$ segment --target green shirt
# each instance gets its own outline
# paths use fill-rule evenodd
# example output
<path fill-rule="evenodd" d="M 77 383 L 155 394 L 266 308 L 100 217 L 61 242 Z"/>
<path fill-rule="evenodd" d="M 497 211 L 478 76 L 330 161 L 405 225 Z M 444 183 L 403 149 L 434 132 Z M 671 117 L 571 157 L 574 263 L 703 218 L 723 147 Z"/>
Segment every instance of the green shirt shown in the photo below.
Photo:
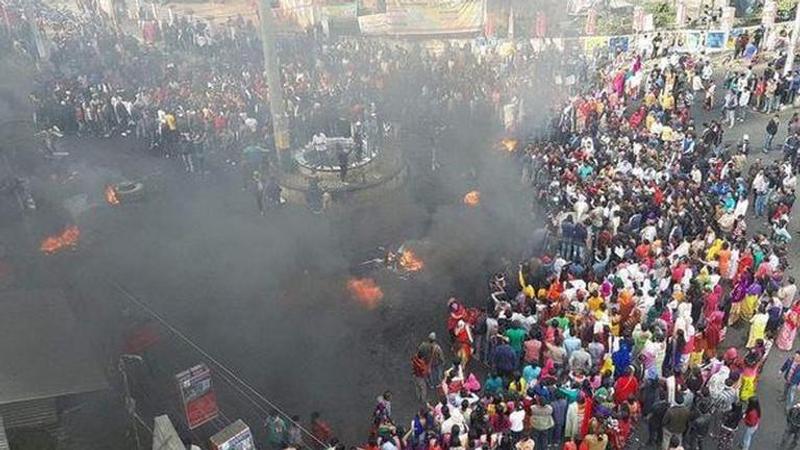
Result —
<path fill-rule="evenodd" d="M 527 334 L 525 330 L 518 328 L 511 328 L 506 331 L 505 336 L 510 340 L 509 345 L 514 349 L 517 354 L 521 354 L 524 340 Z"/>

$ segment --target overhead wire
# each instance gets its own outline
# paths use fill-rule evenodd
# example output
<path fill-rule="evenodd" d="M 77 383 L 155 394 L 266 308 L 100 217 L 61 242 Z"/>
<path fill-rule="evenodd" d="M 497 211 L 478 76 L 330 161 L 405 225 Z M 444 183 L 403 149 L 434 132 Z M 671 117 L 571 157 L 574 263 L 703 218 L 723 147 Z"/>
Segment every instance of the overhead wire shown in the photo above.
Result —
<path fill-rule="evenodd" d="M 314 434 L 297 422 L 287 413 L 240 377 L 231 369 L 224 365 L 182 332 L 175 327 L 161 315 L 115 280 L 110 283 L 131 302 L 135 304 L 160 323 L 168 330 L 219 369 L 221 374 L 225 375 L 237 383 L 228 382 L 230 385 L 246 398 L 248 399 L 267 416 L 271 416 L 270 412 L 257 402 L 253 400 L 253 396 L 268 406 L 278 414 L 298 428 L 304 434 L 313 441 L 326 448 L 327 444 L 318 439 Z M 238 385 L 240 385 L 252 394 L 251 396 L 244 392 Z"/>

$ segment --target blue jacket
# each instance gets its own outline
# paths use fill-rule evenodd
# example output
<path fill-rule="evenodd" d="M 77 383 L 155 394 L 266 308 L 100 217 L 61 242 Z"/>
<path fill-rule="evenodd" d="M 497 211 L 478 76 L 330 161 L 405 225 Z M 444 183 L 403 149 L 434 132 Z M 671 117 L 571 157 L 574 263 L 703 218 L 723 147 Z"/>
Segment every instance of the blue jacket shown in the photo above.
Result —
<path fill-rule="evenodd" d="M 786 359 L 781 368 L 781 372 L 787 384 L 793 385 L 795 386 L 800 385 L 800 368 L 796 369 L 790 380 L 789 377 L 789 372 L 792 366 L 793 360 L 793 356 Z"/>

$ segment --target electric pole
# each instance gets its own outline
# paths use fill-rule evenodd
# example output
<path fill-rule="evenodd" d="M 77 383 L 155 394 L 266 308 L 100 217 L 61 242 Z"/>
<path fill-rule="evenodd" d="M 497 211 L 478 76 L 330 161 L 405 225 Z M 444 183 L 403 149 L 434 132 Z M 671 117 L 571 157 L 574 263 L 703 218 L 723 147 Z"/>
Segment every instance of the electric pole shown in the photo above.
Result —
<path fill-rule="evenodd" d="M 796 6 L 795 17 L 793 24 L 792 31 L 790 37 L 790 41 L 788 47 L 788 52 L 786 61 L 784 69 L 784 75 L 788 74 L 792 71 L 795 57 L 796 45 L 798 38 L 798 34 L 800 34 L 800 3 Z"/>
<path fill-rule="evenodd" d="M 258 7 L 261 25 L 260 30 L 265 71 L 269 93 L 269 104 L 273 127 L 274 142 L 280 169 L 284 168 L 287 161 L 290 144 L 288 124 L 284 111 L 284 106 L 281 77 L 275 40 L 275 31 L 270 0 L 258 0 Z"/>

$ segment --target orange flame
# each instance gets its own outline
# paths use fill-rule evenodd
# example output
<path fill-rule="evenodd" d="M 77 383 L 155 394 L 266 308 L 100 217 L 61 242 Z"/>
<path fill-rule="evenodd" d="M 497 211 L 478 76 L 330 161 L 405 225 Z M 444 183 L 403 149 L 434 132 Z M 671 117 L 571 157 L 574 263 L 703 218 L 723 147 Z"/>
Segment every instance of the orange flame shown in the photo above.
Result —
<path fill-rule="evenodd" d="M 351 295 L 358 301 L 368 309 L 374 309 L 383 297 L 383 290 L 377 285 L 373 279 L 369 278 L 350 278 L 347 283 L 347 287 Z"/>
<path fill-rule="evenodd" d="M 108 185 L 105 190 L 105 197 L 107 202 L 111 205 L 117 205 L 120 203 L 118 199 L 115 191 L 112 185 Z"/>
<path fill-rule="evenodd" d="M 480 191 L 474 190 L 469 192 L 465 195 L 463 200 L 466 205 L 472 207 L 478 206 L 480 202 Z"/>
<path fill-rule="evenodd" d="M 417 256 L 413 251 L 408 249 L 404 249 L 400 257 L 399 262 L 400 266 L 407 271 L 414 272 L 418 271 L 424 268 L 424 261 Z"/>
<path fill-rule="evenodd" d="M 500 142 L 500 145 L 508 152 L 514 152 L 516 149 L 518 142 L 516 139 L 507 138 L 503 138 Z"/>
<path fill-rule="evenodd" d="M 80 231 L 77 226 L 73 225 L 64 229 L 64 231 L 59 235 L 46 237 L 42 242 L 40 248 L 41 251 L 47 254 L 53 254 L 66 248 L 73 248 L 77 245 L 80 234 Z"/>

